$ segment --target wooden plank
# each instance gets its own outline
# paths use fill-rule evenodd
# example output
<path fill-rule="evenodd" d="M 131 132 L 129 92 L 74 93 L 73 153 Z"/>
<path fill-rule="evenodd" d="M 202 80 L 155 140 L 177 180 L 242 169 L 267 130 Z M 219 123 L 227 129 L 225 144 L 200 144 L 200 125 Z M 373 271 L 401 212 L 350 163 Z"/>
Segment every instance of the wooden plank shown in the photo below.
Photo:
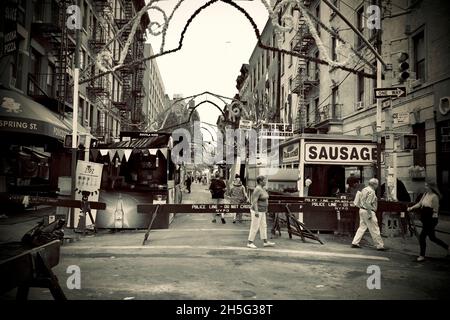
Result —
<path fill-rule="evenodd" d="M 41 258 L 45 261 L 49 268 L 56 266 L 59 262 L 60 252 L 60 240 L 56 240 L 41 246 L 30 250 L 22 249 L 22 253 L 13 256 L 0 261 L 0 292 L 4 293 L 16 287 L 19 287 L 32 281 L 35 270 L 35 257 L 39 254 Z M 8 250 L 8 246 L 1 246 L 0 248 L 3 252 Z M 16 253 L 17 248 L 14 248 Z"/>
<path fill-rule="evenodd" d="M 81 200 L 77 200 L 63 199 L 44 197 L 34 196 L 29 196 L 28 201 L 29 205 L 45 205 L 58 207 L 81 208 Z M 0 201 L 4 202 L 19 203 L 23 203 L 24 197 L 23 195 L 8 195 L 4 194 L 0 196 Z M 101 202 L 95 202 L 89 201 L 89 206 L 90 204 L 91 209 L 102 210 L 106 210 L 106 204 Z"/>

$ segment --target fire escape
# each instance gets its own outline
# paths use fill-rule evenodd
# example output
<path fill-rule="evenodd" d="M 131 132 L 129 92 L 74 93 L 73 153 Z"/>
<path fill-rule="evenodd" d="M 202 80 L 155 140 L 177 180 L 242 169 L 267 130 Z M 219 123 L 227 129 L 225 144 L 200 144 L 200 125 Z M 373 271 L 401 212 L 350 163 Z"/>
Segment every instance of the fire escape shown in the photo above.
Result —
<path fill-rule="evenodd" d="M 319 79 L 316 69 L 311 75 L 308 61 L 302 58 L 298 58 L 298 68 L 297 75 L 294 80 L 294 84 L 293 93 L 297 94 L 298 98 L 298 110 L 294 130 L 301 132 L 310 124 L 307 121 L 307 112 L 306 108 L 307 100 L 307 96 L 313 87 L 319 85 Z M 293 50 L 303 55 L 308 55 L 309 51 L 315 45 L 315 41 L 311 33 L 310 29 L 306 23 L 305 18 L 301 15 L 299 22 L 299 27 L 294 39 L 294 45 Z M 311 1 L 304 0 L 304 5 L 309 6 Z"/>
<path fill-rule="evenodd" d="M 119 111 L 121 118 L 121 122 L 122 130 L 128 131 L 132 128 L 128 125 L 131 121 L 134 109 L 134 103 L 132 93 L 133 74 L 134 72 L 133 68 L 127 66 L 118 70 L 122 81 L 122 93 L 116 95 L 115 99 L 113 99 L 113 104 Z M 123 1 L 124 8 L 123 15 L 119 18 L 113 19 L 119 31 L 123 29 L 133 16 L 131 1 Z M 126 43 L 131 32 L 132 26 L 128 25 L 122 32 L 120 38 L 122 44 Z M 123 63 L 126 65 L 130 64 L 133 60 L 133 45 L 131 44 L 128 49 L 127 54 Z"/>
<path fill-rule="evenodd" d="M 100 19 L 94 17 L 92 26 L 90 32 L 91 37 L 88 41 L 89 47 L 92 53 L 93 52 L 96 56 L 107 43 L 108 33 L 108 21 L 112 8 L 108 0 L 94 0 L 95 11 L 100 14 Z M 94 103 L 98 105 L 102 104 L 108 109 L 111 90 L 111 84 L 109 80 L 109 76 L 105 76 L 96 78 L 94 77 L 100 72 L 95 66 L 91 66 L 91 68 L 87 73 L 87 78 L 94 78 L 88 82 L 86 88 L 89 99 Z M 87 63 L 85 60 L 84 62 L 85 66 Z"/>
<path fill-rule="evenodd" d="M 132 92 L 134 103 L 134 114 L 132 120 L 136 123 L 142 123 L 141 127 L 145 127 L 145 116 L 143 112 L 143 106 L 145 95 L 143 86 L 143 82 L 145 69 L 145 63 L 140 63 L 135 66 L 134 79 L 133 85 Z M 145 40 L 143 32 L 141 30 L 137 30 L 135 37 L 135 56 L 138 60 L 144 56 L 144 46 Z"/>
<path fill-rule="evenodd" d="M 51 108 L 55 109 L 61 116 L 64 116 L 67 105 L 71 106 L 73 102 L 73 96 L 71 91 L 67 84 L 72 76 L 71 73 L 70 59 L 75 50 L 74 32 L 66 27 L 67 15 L 67 7 L 71 4 L 70 0 L 47 0 L 39 2 L 40 10 L 32 24 L 31 36 L 36 39 L 47 47 L 49 55 L 55 57 L 55 62 L 54 69 L 51 73 L 39 74 L 29 74 L 28 94 L 38 101 L 43 102 Z"/>

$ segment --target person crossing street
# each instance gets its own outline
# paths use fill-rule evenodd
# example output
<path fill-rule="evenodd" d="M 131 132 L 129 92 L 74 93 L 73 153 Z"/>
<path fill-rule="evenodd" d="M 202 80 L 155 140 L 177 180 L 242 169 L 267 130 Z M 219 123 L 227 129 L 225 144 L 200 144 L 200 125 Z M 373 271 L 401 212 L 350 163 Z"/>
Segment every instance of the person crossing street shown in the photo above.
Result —
<path fill-rule="evenodd" d="M 360 248 L 359 244 L 363 236 L 367 229 L 368 229 L 370 233 L 377 250 L 382 251 L 386 250 L 381 236 L 376 215 L 377 207 L 377 201 L 376 190 L 378 187 L 379 182 L 376 178 L 372 178 L 369 182 L 369 186 L 363 189 L 359 197 L 358 203 L 356 204 L 359 209 L 360 224 L 352 242 L 352 248 Z"/>
<path fill-rule="evenodd" d="M 265 190 L 266 180 L 264 176 L 258 176 L 256 180 L 257 185 L 252 195 L 251 218 L 251 225 L 249 234 L 248 239 L 247 247 L 253 249 L 257 249 L 257 247 L 254 243 L 255 238 L 258 231 L 260 232 L 260 237 L 263 242 L 263 247 L 272 247 L 276 244 L 267 240 L 267 230 L 266 215 L 268 208 L 269 193 Z"/>
<path fill-rule="evenodd" d="M 212 179 L 209 189 L 210 191 L 215 204 L 223 204 L 224 202 L 224 196 L 226 189 L 226 185 L 224 181 L 220 178 L 220 174 L 218 171 L 215 173 L 215 177 L 216 178 Z M 216 213 L 212 213 L 212 223 L 216 223 Z M 226 222 L 224 218 L 224 214 L 222 211 L 221 216 L 221 220 L 224 225 Z"/>

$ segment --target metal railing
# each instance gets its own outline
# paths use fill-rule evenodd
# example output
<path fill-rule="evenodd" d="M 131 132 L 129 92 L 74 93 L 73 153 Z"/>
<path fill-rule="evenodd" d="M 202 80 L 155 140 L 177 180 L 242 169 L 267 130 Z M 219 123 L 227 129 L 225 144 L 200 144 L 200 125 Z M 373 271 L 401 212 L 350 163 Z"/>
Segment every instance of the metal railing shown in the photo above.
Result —
<path fill-rule="evenodd" d="M 329 121 L 338 121 L 342 119 L 342 104 L 329 104 L 324 106 L 320 109 L 315 111 L 315 124 L 324 123 L 322 122 Z"/>
<path fill-rule="evenodd" d="M 307 74 L 303 72 L 299 72 L 295 78 L 294 79 L 294 84 L 293 93 L 297 93 L 298 94 L 300 90 L 300 87 L 304 86 L 304 89 L 309 88 L 309 87 L 318 85 L 320 81 L 318 74 L 319 73 L 313 73 Z"/>

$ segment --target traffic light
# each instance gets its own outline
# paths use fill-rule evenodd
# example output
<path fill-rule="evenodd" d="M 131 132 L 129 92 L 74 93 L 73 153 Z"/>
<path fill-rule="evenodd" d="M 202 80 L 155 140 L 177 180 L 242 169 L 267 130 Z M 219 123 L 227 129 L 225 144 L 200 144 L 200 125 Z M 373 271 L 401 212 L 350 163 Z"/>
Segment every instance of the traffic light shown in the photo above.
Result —
<path fill-rule="evenodd" d="M 398 61 L 399 65 L 398 66 L 398 80 L 402 83 L 407 80 L 410 76 L 410 74 L 409 70 L 410 66 L 408 61 L 409 57 L 409 54 L 405 52 L 403 52 L 399 54 Z"/>
<path fill-rule="evenodd" d="M 401 144 L 402 150 L 406 150 L 404 151 L 411 150 L 417 150 L 418 148 L 418 136 L 415 134 L 404 134 L 401 139 Z"/>

